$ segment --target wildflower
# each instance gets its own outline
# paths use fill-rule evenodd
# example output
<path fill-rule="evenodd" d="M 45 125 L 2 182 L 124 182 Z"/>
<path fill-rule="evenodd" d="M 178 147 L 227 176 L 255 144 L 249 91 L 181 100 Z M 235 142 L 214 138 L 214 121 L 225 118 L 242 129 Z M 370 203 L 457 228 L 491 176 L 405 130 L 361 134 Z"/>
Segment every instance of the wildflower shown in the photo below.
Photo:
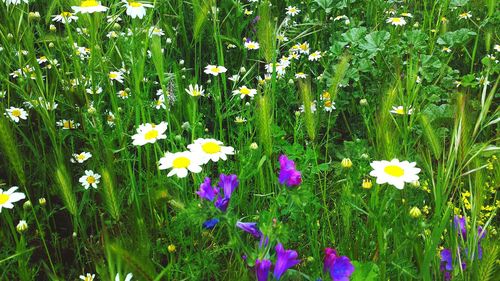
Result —
<path fill-rule="evenodd" d="M 257 225 L 257 223 L 253 222 L 242 222 L 238 221 L 236 224 L 237 227 L 250 234 L 256 238 L 261 238 L 263 234 L 262 233 L 258 228 Z"/>
<path fill-rule="evenodd" d="M 164 31 L 160 28 L 153 26 L 149 29 L 149 37 L 151 38 L 153 36 L 158 36 L 160 37 L 165 35 Z"/>
<path fill-rule="evenodd" d="M 315 52 L 309 55 L 308 58 L 309 61 L 315 61 L 319 60 L 322 56 L 321 57 L 321 52 L 319 51 L 315 51 Z"/>
<path fill-rule="evenodd" d="M 81 125 L 73 120 L 69 120 L 63 119 L 57 122 L 56 121 L 56 125 L 60 126 L 64 130 L 75 129 L 79 127 Z"/>
<path fill-rule="evenodd" d="M 401 162 L 397 159 L 394 159 L 390 161 L 383 160 L 381 161 L 374 161 L 370 164 L 373 169 L 369 175 L 377 178 L 376 183 L 381 184 L 387 183 L 393 185 L 399 189 L 403 189 L 405 182 L 410 183 L 420 178 L 416 175 L 420 172 L 420 168 L 416 168 L 416 162 L 411 162 L 405 161 Z"/>
<path fill-rule="evenodd" d="M 100 1 L 90 0 L 85 0 L 81 1 L 80 6 L 74 6 L 70 7 L 74 10 L 75 13 L 90 13 L 101 12 L 105 12 L 109 9 L 108 8 L 104 6 L 102 6 Z M 85 280 L 88 281 L 90 280 Z"/>
<path fill-rule="evenodd" d="M 288 6 L 286 9 L 286 14 L 290 16 L 295 16 L 300 13 L 301 9 L 300 11 L 297 7 L 293 6 Z"/>
<path fill-rule="evenodd" d="M 302 182 L 301 173 L 300 171 L 296 170 L 296 166 L 293 160 L 289 160 L 286 155 L 281 155 L 279 158 L 280 168 L 279 179 L 279 183 L 281 184 L 285 184 L 290 187 L 299 185 Z"/>
<path fill-rule="evenodd" d="M 258 149 L 258 144 L 255 142 L 254 142 L 250 144 L 250 149 L 254 150 Z"/>
<path fill-rule="evenodd" d="M 401 16 L 404 17 L 412 18 L 414 16 L 410 13 L 401 13 Z"/>
<path fill-rule="evenodd" d="M 20 233 L 24 232 L 28 229 L 28 225 L 26 221 L 24 220 L 20 220 L 16 227 L 16 230 Z"/>
<path fill-rule="evenodd" d="M 125 90 L 119 90 L 121 91 L 117 92 L 117 97 L 121 98 L 122 99 L 127 99 L 129 97 L 129 93 Z"/>
<path fill-rule="evenodd" d="M 0 214 L 2 209 L 2 208 L 6 208 L 11 209 L 14 207 L 12 203 L 14 203 L 26 198 L 25 194 L 21 192 L 14 192 L 19 188 L 16 186 L 14 186 L 4 192 L 0 187 Z"/>
<path fill-rule="evenodd" d="M 137 18 L 142 19 L 146 14 L 146 8 L 153 8 L 154 6 L 150 4 L 138 2 L 139 1 L 122 0 L 122 1 L 125 5 L 126 9 L 126 14 L 132 17 L 133 18 L 139 17 Z"/>
<path fill-rule="evenodd" d="M 128 273 L 125 278 L 124 281 L 131 281 L 132 277 L 133 279 L 133 275 L 132 273 Z M 118 272 L 115 277 L 115 281 L 120 281 L 121 279 L 120 280 L 120 275 Z"/>
<path fill-rule="evenodd" d="M 345 281 L 349 280 L 350 276 L 351 276 L 355 269 L 351 262 L 349 258 L 345 256 L 338 256 L 336 250 L 330 248 L 326 248 L 325 251 L 324 267 L 323 271 L 329 271 L 332 280 L 338 280 Z"/>
<path fill-rule="evenodd" d="M 200 138 L 196 140 L 195 139 L 194 143 L 188 145 L 187 148 L 195 154 L 199 156 L 204 165 L 210 161 L 217 162 L 221 159 L 225 161 L 227 159 L 227 155 L 234 155 L 234 148 L 230 146 L 224 146 L 222 142 L 214 139 L 206 139 Z"/>
<path fill-rule="evenodd" d="M 465 217 L 462 217 L 454 216 L 454 223 L 455 227 L 463 239 L 466 240 L 466 234 L 467 234 Z"/>
<path fill-rule="evenodd" d="M 244 47 L 249 50 L 256 50 L 260 48 L 260 46 L 258 42 L 252 41 L 247 41 L 244 43 Z"/>
<path fill-rule="evenodd" d="M 234 191 L 238 186 L 239 182 L 236 175 L 234 174 L 229 175 L 221 174 L 220 175 L 220 180 L 218 184 L 219 188 L 224 191 L 224 197 L 230 199 L 231 196 Z"/>
<path fill-rule="evenodd" d="M 266 259 L 261 260 L 257 259 L 255 262 L 255 269 L 258 281 L 267 281 L 268 279 L 269 272 L 272 265 L 271 261 Z"/>
<path fill-rule="evenodd" d="M 229 204 L 229 198 L 226 198 L 220 195 L 214 203 L 215 207 L 224 212 L 226 211 Z"/>
<path fill-rule="evenodd" d="M 341 162 L 341 166 L 346 169 L 350 169 L 351 168 L 353 164 L 351 160 L 349 159 L 351 158 L 344 158 Z"/>
<path fill-rule="evenodd" d="M 240 124 L 247 122 L 247 121 L 244 117 L 238 116 L 236 117 L 235 118 L 235 123 Z"/>
<path fill-rule="evenodd" d="M 215 218 L 208 220 L 203 223 L 202 226 L 205 229 L 213 229 L 217 224 L 219 221 L 219 219 L 218 218 Z"/>
<path fill-rule="evenodd" d="M 166 109 L 165 98 L 165 96 L 163 95 L 161 95 L 155 100 L 154 105 L 155 109 Z"/>
<path fill-rule="evenodd" d="M 248 16 L 253 14 L 253 11 L 249 10 L 245 8 L 244 13 L 244 14 Z"/>
<path fill-rule="evenodd" d="M 162 170 L 171 168 L 171 170 L 167 175 L 169 178 L 175 174 L 177 177 L 182 178 L 186 177 L 189 171 L 193 173 L 197 173 L 201 172 L 202 168 L 201 167 L 202 163 L 200 157 L 189 151 L 187 151 L 174 153 L 166 152 L 164 156 L 159 160 L 159 169 Z"/>
<path fill-rule="evenodd" d="M 78 19 L 78 17 L 73 15 L 72 13 L 68 12 L 62 12 L 61 14 L 54 16 L 52 21 L 57 22 L 70 23 L 73 21 L 79 20 Z"/>
<path fill-rule="evenodd" d="M 498 52 L 500 52 L 500 44 L 495 44 L 494 46 L 494 50 Z"/>
<path fill-rule="evenodd" d="M 206 177 L 204 181 L 200 186 L 199 191 L 195 192 L 201 197 L 199 198 L 205 199 L 211 201 L 213 201 L 218 193 L 219 193 L 219 189 L 216 187 L 212 187 L 211 184 L 211 179 L 208 177 Z"/>
<path fill-rule="evenodd" d="M 459 20 L 464 19 L 469 19 L 473 16 L 472 15 L 470 11 L 466 12 L 464 12 L 460 14 L 459 14 L 458 18 L 459 16 Z"/>
<path fill-rule="evenodd" d="M 185 89 L 186 92 L 190 95 L 194 97 L 200 96 L 204 96 L 204 89 L 200 86 L 196 84 L 195 84 L 193 88 L 193 85 L 189 85 L 188 89 Z"/>
<path fill-rule="evenodd" d="M 40 197 L 38 201 L 41 206 L 45 206 L 46 204 L 46 200 L 43 196 L 41 199 Z"/>
<path fill-rule="evenodd" d="M 114 80 L 120 82 L 118 83 L 123 83 L 123 73 L 120 71 L 111 71 L 108 75 L 109 79 L 112 81 Z"/>
<path fill-rule="evenodd" d="M 450 250 L 448 249 L 442 249 L 440 253 L 441 260 L 440 267 L 440 272 L 441 270 L 444 274 L 444 279 L 446 280 L 450 280 L 451 278 L 451 271 L 453 270 L 452 263 L 452 255 Z"/>
<path fill-rule="evenodd" d="M 369 179 L 363 179 L 362 184 L 362 188 L 367 189 L 371 189 L 372 185 L 373 185 L 371 180 Z"/>
<path fill-rule="evenodd" d="M 419 208 L 415 206 L 416 207 L 411 208 L 409 212 L 410 216 L 413 218 L 419 218 L 421 216 L 421 212 Z"/>
<path fill-rule="evenodd" d="M 218 76 L 220 73 L 224 73 L 228 70 L 223 66 L 207 65 L 204 71 L 206 74 L 210 74 L 214 76 Z"/>
<path fill-rule="evenodd" d="M 81 177 L 80 177 L 79 181 L 85 189 L 92 187 L 95 189 L 97 189 L 97 184 L 101 183 L 100 182 L 101 175 L 97 174 L 90 170 L 85 170 L 85 175 Z"/>
<path fill-rule="evenodd" d="M 305 79 L 307 76 L 308 75 L 303 72 L 298 72 L 295 74 L 295 78 L 298 79 Z"/>
<path fill-rule="evenodd" d="M 390 23 L 395 26 L 404 26 L 406 23 L 405 19 L 402 17 L 391 17 L 386 20 L 387 23 Z"/>
<path fill-rule="evenodd" d="M 167 128 L 167 122 L 162 122 L 158 125 L 150 123 L 146 123 L 141 125 L 137 129 L 137 133 L 132 136 L 133 141 L 133 145 L 142 146 L 148 143 L 154 143 L 160 139 L 166 139 L 166 135 L 164 134 Z"/>
<path fill-rule="evenodd" d="M 452 50 L 448 47 L 443 47 L 442 50 L 443 52 L 450 53 L 451 51 Z"/>
<path fill-rule="evenodd" d="M 294 250 L 285 250 L 282 244 L 280 243 L 279 242 L 275 248 L 277 254 L 277 258 L 273 274 L 276 279 L 276 280 L 280 280 L 281 276 L 290 268 L 301 262 L 297 259 L 298 255 L 298 253 Z"/>
<path fill-rule="evenodd" d="M 257 94 L 257 90 L 255 89 L 251 89 L 245 86 L 242 86 L 238 89 L 233 91 L 233 95 L 240 95 L 240 98 L 243 99 L 247 96 L 248 96 L 252 99 Z"/>
<path fill-rule="evenodd" d="M 28 116 L 28 114 L 23 108 L 11 107 L 8 109 L 6 109 L 6 111 L 5 115 L 9 117 L 10 119 L 16 123 L 18 123 L 20 119 L 26 120 Z"/>
<path fill-rule="evenodd" d="M 89 152 L 82 152 L 78 154 L 73 154 L 71 159 L 69 160 L 73 163 L 78 162 L 78 163 L 82 163 L 86 161 L 87 160 L 92 157 L 92 154 Z"/>
<path fill-rule="evenodd" d="M 170 253 L 174 253 L 176 250 L 176 246 L 172 244 L 168 245 L 167 249 Z"/>
<path fill-rule="evenodd" d="M 84 276 L 85 275 L 80 275 L 79 278 L 84 281 L 93 281 L 95 277 L 95 274 L 92 274 L 88 273 Z M 85 2 L 87 1 L 82 1 Z"/>
<path fill-rule="evenodd" d="M 391 113 L 401 115 L 406 115 L 404 114 L 411 115 L 413 112 L 413 110 L 410 106 L 407 111 L 403 106 L 393 106 L 391 111 L 389 112 Z"/>

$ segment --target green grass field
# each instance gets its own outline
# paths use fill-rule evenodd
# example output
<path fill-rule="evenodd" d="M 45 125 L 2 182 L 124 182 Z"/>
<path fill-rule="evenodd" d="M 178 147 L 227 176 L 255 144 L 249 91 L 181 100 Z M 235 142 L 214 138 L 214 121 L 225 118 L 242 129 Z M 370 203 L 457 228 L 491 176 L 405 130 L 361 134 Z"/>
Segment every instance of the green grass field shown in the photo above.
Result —
<path fill-rule="evenodd" d="M 361 281 L 392 280 L 500 280 L 499 199 L 497 192 L 500 187 L 499 140 L 500 4 L 495 0 L 390 1 L 372 0 L 145 0 L 0 0 L 0 280 L 127 280 L 306 280 Z"/>

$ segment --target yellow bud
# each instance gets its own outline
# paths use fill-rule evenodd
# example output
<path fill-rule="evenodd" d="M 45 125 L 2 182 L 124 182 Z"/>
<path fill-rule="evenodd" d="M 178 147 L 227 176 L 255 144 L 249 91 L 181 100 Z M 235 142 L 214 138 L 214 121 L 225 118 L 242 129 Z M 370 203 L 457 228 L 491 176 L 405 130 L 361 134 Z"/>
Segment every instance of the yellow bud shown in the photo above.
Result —
<path fill-rule="evenodd" d="M 363 179 L 362 186 L 362 188 L 366 189 L 370 189 L 372 186 L 373 185 L 371 180 L 369 179 Z"/>
<path fill-rule="evenodd" d="M 414 207 L 410 209 L 409 213 L 412 218 L 418 218 L 420 217 L 422 213 L 418 207 Z"/>
<path fill-rule="evenodd" d="M 167 248 L 170 253 L 174 253 L 176 250 L 176 246 L 172 244 L 170 244 Z"/>
<path fill-rule="evenodd" d="M 353 164 L 352 161 L 348 158 L 344 158 L 341 163 L 341 165 L 342 167 L 347 169 L 351 168 Z"/>

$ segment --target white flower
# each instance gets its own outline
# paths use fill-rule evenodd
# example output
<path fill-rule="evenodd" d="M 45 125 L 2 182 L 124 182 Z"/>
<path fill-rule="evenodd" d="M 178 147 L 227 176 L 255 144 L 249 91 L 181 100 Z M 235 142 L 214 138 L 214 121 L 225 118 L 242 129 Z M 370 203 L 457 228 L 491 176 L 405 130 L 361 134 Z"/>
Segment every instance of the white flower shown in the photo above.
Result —
<path fill-rule="evenodd" d="M 459 19 L 470 19 L 472 16 L 471 12 L 469 11 L 467 12 L 466 12 L 459 14 Z"/>
<path fill-rule="evenodd" d="M 216 76 L 217 76 L 221 73 L 224 73 L 228 70 L 223 66 L 207 65 L 204 71 L 206 74 L 210 74 Z"/>
<path fill-rule="evenodd" d="M 128 273 L 125 278 L 124 281 L 131 281 L 132 277 L 133 279 L 133 275 L 132 273 Z M 120 275 L 118 272 L 115 277 L 115 281 L 121 281 L 120 276 Z"/>
<path fill-rule="evenodd" d="M 166 109 L 165 98 L 165 96 L 164 95 L 160 95 L 157 100 L 155 100 L 154 108 L 155 107 L 157 109 Z"/>
<path fill-rule="evenodd" d="M 90 152 L 82 152 L 78 154 L 76 154 L 76 153 L 71 156 L 73 157 L 69 160 L 73 163 L 77 163 L 75 162 L 82 163 L 84 162 L 93 156 L 92 155 Z"/>
<path fill-rule="evenodd" d="M 80 124 L 73 121 L 74 120 L 69 120 L 63 119 L 61 120 L 56 122 L 56 125 L 61 126 L 63 130 L 74 129 L 78 128 L 80 125 Z"/>
<path fill-rule="evenodd" d="M 494 49 L 498 52 L 500 52 L 500 44 L 495 44 L 494 47 Z"/>
<path fill-rule="evenodd" d="M 308 75 L 302 72 L 299 72 L 295 74 L 295 78 L 297 79 L 301 78 L 299 79 L 305 79 L 307 76 Z"/>
<path fill-rule="evenodd" d="M 260 46 L 258 42 L 252 41 L 247 41 L 244 43 L 244 47 L 249 50 L 255 50 L 259 49 Z"/>
<path fill-rule="evenodd" d="M 401 115 L 406 115 L 404 114 L 411 115 L 413 113 L 413 109 L 411 107 L 407 110 L 405 110 L 403 106 L 393 106 L 391 111 L 389 112 L 391 113 Z"/>
<path fill-rule="evenodd" d="M 146 8 L 153 8 L 154 6 L 150 4 L 146 3 L 142 3 L 137 1 L 132 1 L 122 0 L 122 2 L 126 5 L 124 5 L 127 9 L 125 13 L 133 18 L 139 17 L 137 18 L 142 19 L 146 14 Z"/>
<path fill-rule="evenodd" d="M 78 19 L 78 17 L 73 15 L 72 13 L 68 12 L 62 12 L 61 14 L 54 16 L 53 17 L 53 21 L 56 22 L 70 23 L 73 21 L 79 20 Z"/>
<path fill-rule="evenodd" d="M 188 88 L 184 90 L 190 95 L 194 97 L 200 96 L 204 96 L 204 89 L 200 86 L 196 84 L 194 86 L 190 84 Z"/>
<path fill-rule="evenodd" d="M 88 273 L 84 276 L 85 275 L 80 275 L 79 278 L 84 281 L 93 281 L 95 277 L 95 274 L 92 274 Z"/>
<path fill-rule="evenodd" d="M 0 187 L 0 214 L 2 210 L 2 208 L 6 208 L 11 209 L 15 206 L 11 203 L 14 203 L 26 198 L 25 194 L 21 192 L 14 192 L 19 188 L 16 186 L 14 186 L 4 192 Z"/>
<path fill-rule="evenodd" d="M 404 17 L 413 18 L 413 15 L 410 13 L 401 13 L 401 16 Z"/>
<path fill-rule="evenodd" d="M 288 6 L 286 9 L 286 14 L 290 16 L 294 16 L 300 13 L 301 9 L 300 11 L 297 7 L 293 6 Z"/>
<path fill-rule="evenodd" d="M 336 110 L 335 104 L 336 103 L 328 99 L 324 101 L 324 109 L 326 112 L 330 112 L 334 110 L 335 108 Z"/>
<path fill-rule="evenodd" d="M 74 10 L 75 13 L 90 13 L 101 12 L 105 12 L 109 9 L 108 8 L 104 6 L 102 6 L 100 1 L 90 0 L 85 0 L 81 1 L 80 6 L 74 6 L 70 7 Z"/>
<path fill-rule="evenodd" d="M 164 31 L 160 28 L 154 26 L 151 26 L 150 30 L 149 28 L 149 35 L 150 37 L 154 36 L 158 36 L 160 37 L 164 35 L 165 35 Z"/>
<path fill-rule="evenodd" d="M 418 174 L 421 170 L 415 167 L 417 163 L 413 162 L 411 163 L 407 161 L 400 162 L 398 159 L 394 159 L 389 162 L 385 160 L 379 161 L 374 161 L 370 164 L 373 169 L 370 173 L 370 176 L 376 177 L 376 184 L 382 184 L 387 183 L 392 185 L 399 189 L 403 189 L 405 183 L 411 183 L 418 180 L 419 178 Z"/>
<path fill-rule="evenodd" d="M 201 165 L 203 164 L 199 156 L 189 151 L 187 151 L 174 153 L 166 152 L 164 157 L 160 158 L 159 163 L 159 170 L 170 169 L 172 170 L 166 175 L 169 177 L 176 175 L 180 178 L 186 177 L 189 171 L 193 173 L 198 173 L 202 171 Z"/>
<path fill-rule="evenodd" d="M 127 99 L 129 97 L 129 93 L 128 92 L 124 90 L 120 90 L 117 94 L 117 98 L 118 97 L 122 99 Z"/>
<path fill-rule="evenodd" d="M 137 129 L 137 133 L 132 136 L 133 141 L 133 145 L 142 146 L 148 143 L 154 143 L 160 139 L 166 139 L 166 135 L 164 134 L 167 129 L 167 122 L 162 122 L 157 125 L 149 123 L 142 124 Z"/>
<path fill-rule="evenodd" d="M 24 1 L 24 3 L 28 3 L 29 0 L 3 0 L 7 6 L 10 5 L 18 5 L 23 3 Z"/>
<path fill-rule="evenodd" d="M 108 74 L 108 78 L 112 81 L 114 80 L 119 82 L 122 83 L 123 83 L 123 73 L 120 71 L 112 71 Z"/>
<path fill-rule="evenodd" d="M 315 61 L 319 60 L 322 56 L 321 57 L 321 52 L 319 51 L 317 51 L 309 55 L 308 59 L 310 60 L 308 61 Z"/>
<path fill-rule="evenodd" d="M 102 177 L 100 175 L 90 170 L 85 170 L 85 175 L 81 177 L 80 177 L 79 181 L 85 189 L 92 187 L 96 189 L 98 183 L 99 185 L 100 181 L 99 179 Z"/>
<path fill-rule="evenodd" d="M 28 114 L 23 108 L 11 107 L 8 109 L 6 109 L 6 111 L 5 115 L 15 122 L 18 123 L 20 119 L 26 120 L 28 116 Z"/>
<path fill-rule="evenodd" d="M 406 20 L 402 17 L 391 17 L 386 20 L 387 23 L 390 23 L 395 26 L 404 26 L 406 24 Z"/>
<path fill-rule="evenodd" d="M 310 103 L 310 109 L 312 113 L 316 112 L 317 108 L 316 107 L 316 101 L 314 101 Z M 305 108 L 303 103 L 299 108 L 299 111 L 303 113 L 305 112 Z"/>
<path fill-rule="evenodd" d="M 248 96 L 252 99 L 257 94 L 257 90 L 255 89 L 249 89 L 249 88 L 245 86 L 241 86 L 239 89 L 233 90 L 233 95 L 240 95 L 240 98 L 243 99 L 247 96 Z"/>
<path fill-rule="evenodd" d="M 214 139 L 207 139 L 199 138 L 192 143 L 187 146 L 189 150 L 195 154 L 200 156 L 203 164 L 207 164 L 210 160 L 216 163 L 220 159 L 227 160 L 227 155 L 234 155 L 234 148 L 229 146 L 224 146 L 222 142 Z"/>

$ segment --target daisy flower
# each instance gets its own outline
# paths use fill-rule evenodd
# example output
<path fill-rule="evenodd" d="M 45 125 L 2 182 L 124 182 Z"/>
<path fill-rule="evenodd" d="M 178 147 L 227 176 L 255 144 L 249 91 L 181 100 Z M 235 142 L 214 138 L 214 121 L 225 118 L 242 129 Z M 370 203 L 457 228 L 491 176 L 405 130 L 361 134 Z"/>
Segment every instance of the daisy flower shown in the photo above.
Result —
<path fill-rule="evenodd" d="M 112 81 L 114 80 L 119 82 L 122 83 L 123 83 L 123 73 L 119 71 L 112 71 L 108 74 L 108 78 Z"/>
<path fill-rule="evenodd" d="M 404 17 L 413 18 L 413 15 L 410 13 L 401 13 L 401 16 Z"/>
<path fill-rule="evenodd" d="M 405 19 L 402 17 L 391 17 L 386 20 L 387 23 L 390 23 L 395 26 L 404 26 L 406 23 Z"/>
<path fill-rule="evenodd" d="M 472 16 L 471 12 L 469 11 L 467 12 L 466 12 L 459 14 L 459 19 L 470 19 Z"/>
<path fill-rule="evenodd" d="M 75 13 L 90 13 L 101 12 L 105 12 L 109 9 L 108 8 L 104 6 L 102 6 L 100 1 L 90 0 L 85 0 L 81 1 L 80 6 L 74 6 L 70 7 L 74 10 Z"/>
<path fill-rule="evenodd" d="M 62 12 L 61 14 L 54 16 L 52 21 L 57 22 L 70 23 L 73 21 L 79 20 L 78 19 L 78 17 L 73 15 L 72 13 L 68 12 Z"/>
<path fill-rule="evenodd" d="M 312 113 L 316 112 L 317 108 L 316 107 L 316 101 L 314 101 L 310 103 L 310 109 Z M 305 112 L 305 108 L 303 103 L 299 108 L 299 111 L 303 113 Z"/>
<path fill-rule="evenodd" d="M 84 276 L 85 275 L 80 275 L 79 278 L 84 281 L 93 281 L 95 277 L 95 274 L 92 274 L 88 273 Z"/>
<path fill-rule="evenodd" d="M 160 37 L 164 35 L 165 35 L 164 31 L 160 28 L 153 26 L 149 29 L 149 35 L 150 37 L 154 36 L 158 36 Z"/>
<path fill-rule="evenodd" d="M 193 173 L 198 173 L 202 171 L 201 165 L 203 164 L 198 154 L 188 151 L 174 153 L 166 152 L 164 157 L 160 158 L 159 163 L 159 170 L 170 169 L 172 170 L 166 175 L 169 177 L 175 175 L 180 178 L 186 177 L 189 171 Z"/>
<path fill-rule="evenodd" d="M 260 46 L 258 42 L 252 41 L 247 41 L 244 43 L 244 47 L 249 50 L 256 50 L 260 48 Z"/>
<path fill-rule="evenodd" d="M 157 109 L 166 109 L 165 98 L 165 96 L 164 95 L 160 95 L 156 101 L 155 99 L 154 107 Z"/>
<path fill-rule="evenodd" d="M 121 91 L 117 92 L 117 97 L 121 98 L 122 99 L 127 99 L 129 97 L 129 93 L 128 92 L 124 90 L 119 90 Z"/>
<path fill-rule="evenodd" d="M 450 53 L 452 50 L 448 47 L 443 47 L 442 50 L 443 52 Z"/>
<path fill-rule="evenodd" d="M 24 3 L 28 3 L 29 0 L 3 0 L 7 6 L 10 5 L 18 5 L 23 3 L 24 1 Z"/>
<path fill-rule="evenodd" d="M 204 165 L 210 161 L 216 162 L 220 159 L 227 160 L 227 155 L 234 155 L 234 148 L 229 146 L 224 146 L 222 142 L 214 139 L 206 139 L 200 138 L 196 140 L 195 139 L 194 143 L 188 145 L 187 148 L 196 155 L 199 155 L 202 162 Z"/>
<path fill-rule="evenodd" d="M 210 74 L 214 76 L 218 76 L 220 73 L 224 73 L 228 70 L 223 66 L 207 65 L 204 71 L 206 74 Z"/>
<path fill-rule="evenodd" d="M 370 173 L 370 176 L 376 177 L 376 184 L 382 184 L 387 183 L 392 185 L 399 189 L 403 189 L 405 183 L 411 183 L 418 180 L 420 178 L 417 174 L 421 171 L 420 168 L 416 168 L 416 162 L 411 162 L 405 161 L 401 162 L 397 159 L 394 159 L 390 161 L 383 160 L 381 161 L 374 161 L 370 164 L 373 169 Z"/>
<path fill-rule="evenodd" d="M 255 89 L 249 89 L 249 88 L 245 86 L 241 86 L 239 89 L 233 90 L 233 95 L 240 95 L 240 98 L 243 99 L 247 96 L 248 96 L 252 99 L 255 97 L 253 96 L 257 94 L 257 90 Z"/>
<path fill-rule="evenodd" d="M 90 170 L 85 170 L 85 175 L 81 177 L 80 177 L 79 181 L 85 189 L 90 189 L 88 188 L 93 187 L 95 189 L 97 189 L 97 184 L 101 183 L 100 182 L 101 175 L 97 174 Z"/>
<path fill-rule="evenodd" d="M 190 95 L 194 97 L 200 96 L 204 96 L 204 89 L 200 86 L 196 84 L 194 86 L 190 84 L 188 88 L 184 90 Z"/>
<path fill-rule="evenodd" d="M 18 123 L 20 119 L 26 120 L 28 116 L 28 114 L 23 108 L 11 107 L 8 109 L 6 109 L 6 111 L 5 115 L 7 116 L 13 121 L 17 123 Z"/>
<path fill-rule="evenodd" d="M 406 112 L 403 106 L 393 106 L 391 111 L 389 112 L 391 113 L 401 115 L 406 115 L 404 114 L 411 115 L 413 113 L 413 109 L 410 107 Z"/>
<path fill-rule="evenodd" d="M 70 161 L 73 163 L 77 163 L 75 162 L 81 163 L 85 162 L 87 160 L 92 157 L 92 154 L 89 152 L 82 152 L 78 154 L 72 154 L 72 157 Z"/>
<path fill-rule="evenodd" d="M 300 13 L 301 9 L 300 11 L 297 7 L 293 6 L 288 6 L 286 9 L 286 14 L 290 16 L 294 16 Z"/>
<path fill-rule="evenodd" d="M 335 103 L 336 102 L 332 102 L 331 100 L 325 100 L 324 103 L 324 109 L 326 112 L 330 112 L 334 110 L 335 108 L 336 110 Z"/>
<path fill-rule="evenodd" d="M 297 79 L 302 78 L 300 79 L 305 79 L 307 76 L 308 75 L 303 72 L 299 72 L 295 74 L 295 78 Z"/>
<path fill-rule="evenodd" d="M 166 139 L 166 135 L 164 134 L 167 128 L 167 122 L 162 122 L 157 125 L 151 123 L 147 123 L 140 125 L 137 129 L 137 133 L 132 136 L 133 141 L 133 145 L 138 146 L 142 146 L 148 143 L 154 143 L 160 139 Z"/>
<path fill-rule="evenodd" d="M 494 47 L 495 51 L 500 52 L 500 45 L 499 44 L 495 44 Z"/>
<path fill-rule="evenodd" d="M 247 122 L 247 121 L 244 117 L 238 116 L 234 118 L 236 119 L 235 120 L 234 122 L 238 124 L 241 124 Z"/>
<path fill-rule="evenodd" d="M 125 277 L 124 281 L 131 281 L 133 277 L 133 274 L 132 273 L 128 273 Z M 115 277 L 115 281 L 121 281 L 120 276 L 120 275 L 118 272 Z"/>
<path fill-rule="evenodd" d="M 142 3 L 137 1 L 132 1 L 122 0 L 123 3 L 127 10 L 126 9 L 126 14 L 134 18 L 139 17 L 137 18 L 142 19 L 146 14 L 146 8 L 153 8 L 154 6 L 150 4 L 146 3 Z"/>
<path fill-rule="evenodd" d="M 0 214 L 3 208 L 11 209 L 15 206 L 11 203 L 14 203 L 26 198 L 25 194 L 21 192 L 14 192 L 19 188 L 16 186 L 12 187 L 6 191 L 3 191 L 0 187 Z"/>
<path fill-rule="evenodd" d="M 321 57 L 321 52 L 319 51 L 315 51 L 314 53 L 310 54 L 308 58 L 310 62 L 311 61 L 315 61 L 319 60 L 322 56 Z"/>
<path fill-rule="evenodd" d="M 65 130 L 70 129 L 75 129 L 79 127 L 80 125 L 79 123 L 75 123 L 74 120 L 69 120 L 63 119 L 57 122 L 56 121 L 56 125 L 60 126 L 61 128 Z"/>

